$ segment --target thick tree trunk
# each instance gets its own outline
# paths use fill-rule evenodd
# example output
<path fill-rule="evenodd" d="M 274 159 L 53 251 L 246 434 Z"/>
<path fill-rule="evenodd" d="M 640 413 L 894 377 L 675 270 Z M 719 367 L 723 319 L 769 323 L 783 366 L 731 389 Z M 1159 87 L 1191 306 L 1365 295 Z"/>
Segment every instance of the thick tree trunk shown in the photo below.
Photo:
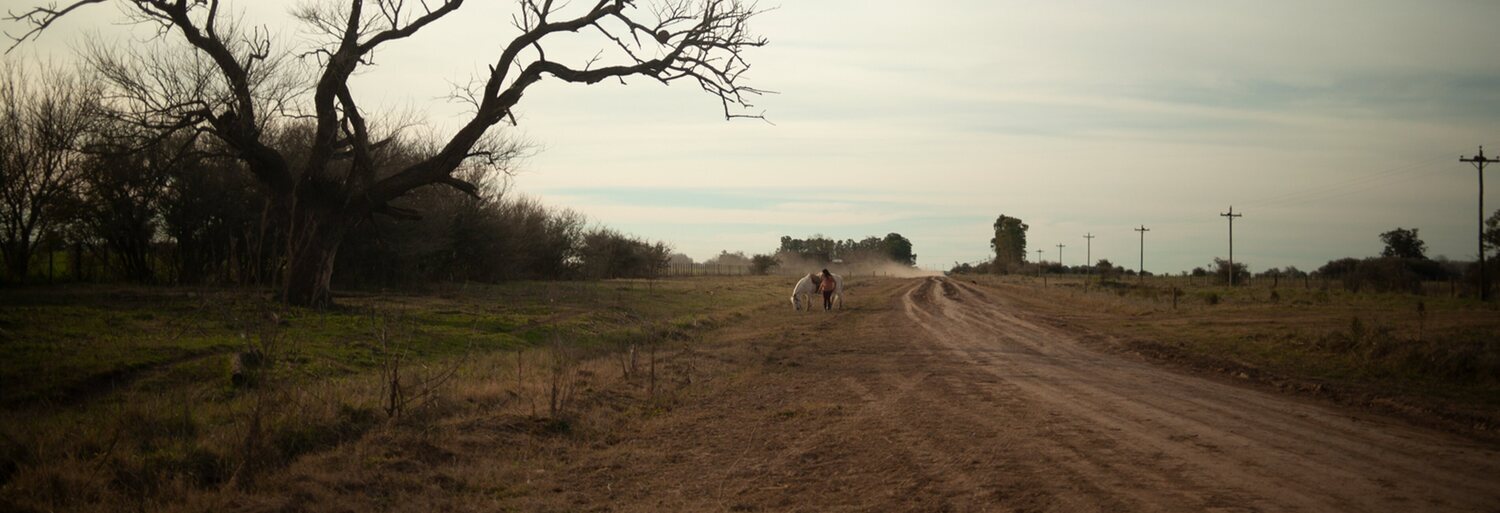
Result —
<path fill-rule="evenodd" d="M 348 215 L 337 208 L 303 207 L 293 215 L 293 223 L 288 232 L 287 262 L 281 300 L 289 304 L 298 306 L 323 307 L 331 305 L 331 281 L 336 255 L 344 237 L 358 221 L 359 217 Z"/>
<path fill-rule="evenodd" d="M 23 237 L 6 245 L 3 252 L 6 266 L 9 276 L 17 282 L 25 281 L 29 273 L 29 262 L 31 255 L 29 238 Z"/>

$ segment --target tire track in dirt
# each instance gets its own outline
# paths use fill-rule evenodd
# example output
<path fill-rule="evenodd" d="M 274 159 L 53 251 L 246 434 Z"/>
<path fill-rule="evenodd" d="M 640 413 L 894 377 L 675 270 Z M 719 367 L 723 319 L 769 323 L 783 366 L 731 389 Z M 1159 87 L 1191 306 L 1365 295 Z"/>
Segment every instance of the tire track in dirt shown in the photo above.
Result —
<path fill-rule="evenodd" d="M 975 416 L 973 404 L 967 402 L 947 415 L 965 419 L 970 425 L 1005 424 L 1011 444 L 1025 449 L 1011 457 L 1035 459 L 1045 462 L 1027 473 L 1007 476 L 1016 487 L 1049 488 L 1056 496 L 1055 511 L 1157 511 L 1163 495 L 1173 495 L 1185 500 L 1191 496 L 1168 486 L 1179 477 L 1168 472 L 1122 474 L 1114 470 L 1118 463 L 1096 457 L 1100 454 L 1116 454 L 1129 450 L 1108 434 L 1110 429 L 1070 422 L 1067 415 L 1018 384 L 1015 380 L 1033 378 L 1028 371 L 997 373 L 989 364 L 995 359 L 1009 355 L 1047 358 L 1034 350 L 1024 347 L 1012 352 L 953 350 L 952 354 L 962 360 L 975 373 L 989 375 L 991 379 L 970 379 L 968 392 L 960 397 L 984 396 L 1005 398 L 998 410 Z M 931 300 L 929 283 L 908 292 L 903 298 L 910 312 L 923 311 L 919 303 Z M 954 313 L 948 311 L 924 316 L 933 321 Z M 1139 459 L 1150 459 L 1152 454 L 1135 454 Z M 944 297 L 953 297 L 944 286 Z"/>
<path fill-rule="evenodd" d="M 1137 475 L 1154 475 L 1158 483 L 1167 482 L 1177 497 L 1158 496 L 1148 509 L 1174 510 L 1315 511 L 1495 511 L 1500 500 L 1494 476 L 1500 459 L 1492 449 L 1379 419 L 1374 422 L 1274 395 L 1181 375 L 1089 351 L 1066 334 L 1021 319 L 980 291 L 945 279 L 933 278 L 912 287 L 902 298 L 904 313 L 930 337 L 928 341 L 953 351 L 956 357 L 979 367 L 1047 408 L 1064 411 L 1072 428 L 1104 433 L 1113 443 L 1108 452 L 1077 446 L 1078 440 L 1063 440 L 1064 447 L 1050 446 L 1048 450 L 1073 450 L 1092 464 L 1079 464 L 1079 468 L 1109 468 Z M 1141 482 L 1126 481 L 1104 492 L 1138 499 Z"/>

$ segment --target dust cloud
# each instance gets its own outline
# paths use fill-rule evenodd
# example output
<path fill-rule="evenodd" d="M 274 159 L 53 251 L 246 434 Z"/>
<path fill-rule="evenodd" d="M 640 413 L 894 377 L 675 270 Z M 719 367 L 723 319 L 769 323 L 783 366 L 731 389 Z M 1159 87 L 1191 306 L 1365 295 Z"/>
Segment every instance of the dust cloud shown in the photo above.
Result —
<path fill-rule="evenodd" d="M 846 277 L 867 276 L 879 276 L 905 278 L 939 276 L 940 272 L 909 266 L 886 259 L 870 259 L 848 262 L 825 263 L 793 254 L 782 253 L 777 256 L 781 263 L 771 272 L 778 275 L 797 276 L 818 272 L 825 268 L 832 272 Z"/>

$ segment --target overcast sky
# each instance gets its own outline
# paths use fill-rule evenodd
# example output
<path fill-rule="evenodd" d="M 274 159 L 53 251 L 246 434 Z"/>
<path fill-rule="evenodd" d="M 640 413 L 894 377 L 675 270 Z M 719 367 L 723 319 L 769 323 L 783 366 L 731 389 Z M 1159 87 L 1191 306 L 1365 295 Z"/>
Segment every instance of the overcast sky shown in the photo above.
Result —
<path fill-rule="evenodd" d="M 1084 263 L 1085 233 L 1093 233 L 1092 256 L 1136 268 L 1140 225 L 1146 225 L 1146 269 L 1177 273 L 1228 253 L 1227 223 L 1219 214 L 1235 206 L 1235 257 L 1257 270 L 1290 264 L 1309 270 L 1336 257 L 1376 255 L 1379 233 L 1398 227 L 1419 228 L 1431 255 L 1471 260 L 1476 254 L 1476 179 L 1473 167 L 1456 161 L 1485 143 L 1500 154 L 1500 1 L 982 1 L 788 0 L 753 20 L 752 29 L 771 41 L 751 54 L 750 84 L 777 92 L 757 102 L 774 125 L 752 120 L 724 121 L 717 100 L 685 84 L 668 87 L 645 80 L 588 86 L 542 81 L 519 104 L 516 134 L 540 145 L 515 178 L 513 190 L 583 212 L 599 222 L 649 239 L 661 239 L 700 261 L 724 249 L 756 253 L 774 250 L 781 235 L 853 238 L 897 232 L 912 240 L 924 268 L 988 258 L 992 222 L 1002 212 L 1028 222 L 1031 256 L 1056 261 L 1059 243 L 1070 266 Z M 460 121 L 465 107 L 442 101 L 451 86 L 481 72 L 509 37 L 510 2 L 470 3 L 458 16 L 377 55 L 379 66 L 357 78 L 363 106 L 419 112 L 440 132 Z M 101 22 L 119 18 L 114 7 L 94 6 L 24 49 L 41 55 L 60 56 L 86 31 L 129 42 L 132 38 Z M 240 2 L 247 19 L 268 25 L 287 48 L 304 38 L 285 13 L 294 1 Z M 585 57 L 599 41 L 578 36 L 560 48 Z M 1500 209 L 1492 194 L 1485 209 Z"/>

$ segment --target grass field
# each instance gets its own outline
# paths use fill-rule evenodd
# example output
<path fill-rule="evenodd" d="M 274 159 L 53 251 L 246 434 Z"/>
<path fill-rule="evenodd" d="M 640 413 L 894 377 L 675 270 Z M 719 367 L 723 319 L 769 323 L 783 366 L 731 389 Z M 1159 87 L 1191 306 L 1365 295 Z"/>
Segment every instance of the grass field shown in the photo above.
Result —
<path fill-rule="evenodd" d="M 1150 278 L 1141 286 L 1133 280 L 1103 284 L 1080 277 L 1048 277 L 1045 287 L 1037 277 L 961 276 L 994 286 L 1020 288 L 1028 293 L 1015 295 L 1028 307 L 1047 312 L 1065 321 L 1106 335 L 1122 349 L 1179 361 L 1240 377 L 1322 395 L 1341 394 L 1349 401 L 1448 417 L 1452 422 L 1485 431 L 1500 430 L 1500 306 L 1448 295 L 1447 284 L 1431 284 L 1426 295 L 1345 291 L 1336 285 L 1324 287 L 1319 281 L 1287 280 L 1276 285 L 1264 279 L 1251 286 L 1213 286 L 1188 278 Z"/>
<path fill-rule="evenodd" d="M 691 345 L 695 332 L 784 301 L 785 279 L 757 277 L 641 281 L 557 282 L 447 287 L 423 295 L 355 294 L 337 298 L 338 307 L 326 312 L 277 305 L 262 291 L 91 286 L 20 289 L 0 292 L 0 452 L 0 511 L 135 510 L 224 486 L 243 487 L 304 455 L 361 437 L 380 426 L 415 425 L 452 414 L 462 401 L 468 408 L 505 402 L 546 429 L 567 429 L 569 403 L 590 374 L 646 372 L 648 348 Z"/>

